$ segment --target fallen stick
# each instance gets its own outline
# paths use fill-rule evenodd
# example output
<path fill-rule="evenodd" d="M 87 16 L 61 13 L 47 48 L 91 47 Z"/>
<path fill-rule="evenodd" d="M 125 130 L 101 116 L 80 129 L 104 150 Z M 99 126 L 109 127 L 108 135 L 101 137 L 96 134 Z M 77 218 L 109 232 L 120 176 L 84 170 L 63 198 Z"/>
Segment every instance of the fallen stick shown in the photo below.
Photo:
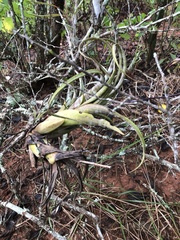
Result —
<path fill-rule="evenodd" d="M 171 171 L 172 169 L 177 171 L 180 172 L 180 167 L 178 165 L 165 160 L 159 159 L 159 158 L 152 155 L 146 154 L 145 153 L 145 157 L 150 160 L 165 166 L 169 168 Z"/>
<path fill-rule="evenodd" d="M 17 206 L 9 202 L 5 201 L 0 201 L 0 205 L 10 209 L 23 216 L 30 220 L 36 224 L 50 234 L 56 239 L 59 240 L 67 240 L 67 238 L 62 236 L 58 233 L 55 231 L 51 230 L 51 228 L 47 225 L 46 225 L 38 218 L 28 212 L 28 211 L 29 210 L 24 208 L 24 209 Z"/>

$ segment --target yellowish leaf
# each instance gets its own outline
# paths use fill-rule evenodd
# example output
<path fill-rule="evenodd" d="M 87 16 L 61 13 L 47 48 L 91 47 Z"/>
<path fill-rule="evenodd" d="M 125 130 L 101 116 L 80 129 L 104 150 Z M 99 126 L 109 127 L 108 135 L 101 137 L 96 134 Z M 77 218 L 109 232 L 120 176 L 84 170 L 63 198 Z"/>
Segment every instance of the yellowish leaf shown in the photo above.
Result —
<path fill-rule="evenodd" d="M 12 33 L 13 27 L 14 29 L 14 24 L 12 18 L 11 17 L 7 17 L 3 19 L 3 29 L 1 29 L 5 32 Z"/>
<path fill-rule="evenodd" d="M 161 104 L 157 106 L 159 106 L 159 107 L 165 110 L 167 109 L 167 105 L 165 104 Z M 162 114 L 161 113 L 163 112 L 159 109 L 158 108 L 158 113 Z"/>
<path fill-rule="evenodd" d="M 36 144 L 31 144 L 30 143 L 29 148 L 33 154 L 37 157 L 40 157 L 40 153 L 38 148 L 37 148 Z"/>

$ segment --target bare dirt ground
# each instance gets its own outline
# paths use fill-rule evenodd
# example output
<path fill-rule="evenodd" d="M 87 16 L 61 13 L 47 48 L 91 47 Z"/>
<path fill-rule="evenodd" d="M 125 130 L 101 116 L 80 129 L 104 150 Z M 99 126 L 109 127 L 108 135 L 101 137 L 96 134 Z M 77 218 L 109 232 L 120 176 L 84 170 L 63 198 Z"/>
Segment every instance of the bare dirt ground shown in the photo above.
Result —
<path fill-rule="evenodd" d="M 147 160 L 143 166 L 135 172 L 131 173 L 134 168 L 137 157 L 129 154 L 122 159 L 111 159 L 111 170 L 106 170 L 97 168 L 93 168 L 89 171 L 84 191 L 82 197 L 88 195 L 89 192 L 95 195 L 90 195 L 91 199 L 101 198 L 101 195 L 105 195 L 104 202 L 102 205 L 111 204 L 117 207 L 117 211 L 122 206 L 126 206 L 128 212 L 131 208 L 134 213 L 139 218 L 137 211 L 141 212 L 144 223 L 149 220 L 146 214 L 143 201 L 152 201 L 152 194 L 148 184 L 151 182 L 152 189 L 167 203 L 171 206 L 171 209 L 175 209 L 176 214 L 179 214 L 180 188 L 180 174 L 174 170 L 170 171 L 165 167 Z M 37 168 L 31 168 L 28 154 L 26 150 L 23 146 L 18 144 L 9 152 L 4 155 L 4 166 L 7 170 L 6 174 L 2 174 L 0 180 L 0 193 L 2 201 L 10 201 L 15 204 L 17 204 L 29 209 L 32 214 L 36 215 L 37 213 L 41 198 L 43 181 L 42 177 L 43 173 L 42 164 Z M 4 226 L 1 226 L 1 239 L 54 239 L 30 221 L 23 217 L 18 215 L 13 211 L 1 208 L 1 215 L 5 220 Z M 121 233 L 118 222 L 110 216 L 102 209 L 95 206 L 87 207 L 100 218 L 100 224 L 102 231 L 107 238 L 104 239 L 122 239 Z M 73 213 L 68 209 L 62 208 L 53 216 L 46 215 L 44 221 L 46 222 L 51 219 L 53 225 L 56 225 L 56 230 L 63 235 L 68 233 L 74 221 L 73 216 L 76 217 L 77 213 Z M 91 151 L 97 151 L 95 146 L 98 146 L 98 149 L 102 148 L 107 153 L 113 150 L 112 144 L 104 144 L 101 140 L 90 137 L 85 134 L 80 130 L 76 130 L 73 134 L 75 148 L 87 147 L 88 141 L 95 141 L 96 144 L 93 143 Z M 71 239 L 96 239 L 86 232 L 86 227 L 83 231 L 83 226 L 81 226 L 82 230 L 78 234 L 78 229 Z M 168 149 L 159 152 L 159 157 L 170 162 L 174 160 L 172 150 Z M 62 188 L 61 183 L 58 183 L 56 189 L 57 195 L 60 196 L 66 195 L 67 189 Z M 169 232 L 166 239 L 179 239 Z M 19 129 L 22 125 L 17 124 L 12 131 L 19 131 Z M 124 208 L 119 213 L 119 217 L 124 219 Z M 87 220 L 88 225 L 93 224 L 91 219 Z M 130 236 L 125 239 L 134 239 Z M 92 188 L 96 188 L 95 193 Z M 88 231 L 94 231 L 92 228 Z M 81 206 L 85 206 L 82 202 Z M 154 239 L 153 237 L 147 239 Z M 10 180 L 13 182 L 8 182 Z"/>

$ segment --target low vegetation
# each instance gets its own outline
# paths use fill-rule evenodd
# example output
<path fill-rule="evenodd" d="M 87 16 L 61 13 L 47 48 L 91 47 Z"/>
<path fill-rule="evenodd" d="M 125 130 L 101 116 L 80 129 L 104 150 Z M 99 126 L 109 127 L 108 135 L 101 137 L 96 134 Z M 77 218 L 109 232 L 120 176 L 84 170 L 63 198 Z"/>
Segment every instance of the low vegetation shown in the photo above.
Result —
<path fill-rule="evenodd" d="M 0 168 L 1 172 L 0 181 L 0 238 L 5 239 L 111 239 L 167 239 L 180 239 L 179 229 L 180 197 L 179 187 L 180 168 L 179 149 L 180 141 L 179 116 L 180 106 L 179 79 L 180 61 L 179 50 L 180 46 L 179 37 L 180 31 L 179 27 L 180 1 L 176 0 L 138 1 L 70 1 L 18 1 L 0 0 L 0 7 L 0 111 Z"/>

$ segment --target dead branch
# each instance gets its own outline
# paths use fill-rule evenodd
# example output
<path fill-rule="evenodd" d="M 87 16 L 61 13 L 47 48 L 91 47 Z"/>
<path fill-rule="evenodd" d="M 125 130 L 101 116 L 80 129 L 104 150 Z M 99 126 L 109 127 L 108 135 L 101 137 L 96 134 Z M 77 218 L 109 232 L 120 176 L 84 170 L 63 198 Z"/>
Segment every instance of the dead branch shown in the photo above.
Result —
<path fill-rule="evenodd" d="M 62 206 L 66 207 L 70 209 L 80 213 L 86 216 L 91 218 L 93 220 L 94 224 L 96 227 L 97 232 L 100 240 L 104 240 L 104 239 L 103 235 L 99 226 L 99 222 L 98 218 L 95 214 L 91 212 L 86 210 L 85 208 L 77 206 L 74 204 L 72 204 L 67 201 L 62 201 L 64 200 L 58 197 L 53 194 L 51 195 L 51 199 L 52 199 L 56 201 L 56 203 L 58 203 Z"/>
<path fill-rule="evenodd" d="M 20 215 L 25 217 L 33 222 L 43 229 L 55 238 L 55 239 L 60 240 L 66 240 L 66 238 L 62 236 L 58 233 L 57 232 L 52 230 L 49 226 L 44 224 L 41 220 L 28 212 L 28 211 L 29 210 L 24 208 L 24 209 L 17 206 L 9 202 L 0 201 L 0 205 L 10 209 L 14 211 Z"/>
<path fill-rule="evenodd" d="M 145 157 L 148 159 L 157 163 L 165 166 L 169 168 L 168 169 L 172 170 L 172 169 L 177 171 L 180 172 L 180 167 L 176 164 L 169 162 L 166 160 L 159 159 L 159 158 L 152 155 L 146 154 L 145 153 Z"/>

